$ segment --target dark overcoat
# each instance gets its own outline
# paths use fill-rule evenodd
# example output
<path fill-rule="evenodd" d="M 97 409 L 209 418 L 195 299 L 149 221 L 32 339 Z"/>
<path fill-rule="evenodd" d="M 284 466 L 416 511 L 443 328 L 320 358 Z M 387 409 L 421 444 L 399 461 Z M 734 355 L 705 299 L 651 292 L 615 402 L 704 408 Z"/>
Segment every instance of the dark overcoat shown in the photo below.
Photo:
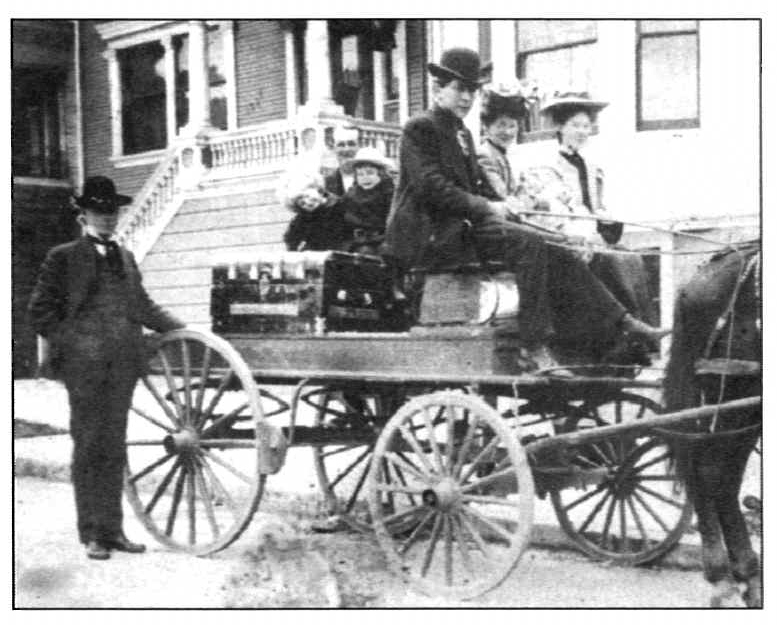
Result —
<path fill-rule="evenodd" d="M 58 369 L 64 355 L 71 351 L 71 342 L 79 339 L 73 331 L 76 319 L 97 283 L 97 265 L 94 245 L 85 236 L 51 249 L 42 265 L 37 284 L 32 294 L 29 305 L 30 320 L 36 332 L 49 340 L 51 349 L 51 365 L 55 374 L 60 373 Z M 124 248 L 120 250 L 128 293 L 128 316 L 135 339 L 131 343 L 137 347 L 133 359 L 139 372 L 145 358 L 142 346 L 142 326 L 161 332 L 181 327 L 183 323 L 153 302 L 142 285 L 141 275 L 132 253 Z"/>
<path fill-rule="evenodd" d="M 493 214 L 488 200 L 500 200 L 478 166 L 476 150 L 471 135 L 458 118 L 450 112 L 436 107 L 409 120 L 403 129 L 400 146 L 398 183 L 387 224 L 386 242 L 389 253 L 405 268 L 420 266 L 429 267 L 457 262 L 470 262 L 476 259 L 474 244 L 464 235 L 465 221 L 476 224 Z"/>

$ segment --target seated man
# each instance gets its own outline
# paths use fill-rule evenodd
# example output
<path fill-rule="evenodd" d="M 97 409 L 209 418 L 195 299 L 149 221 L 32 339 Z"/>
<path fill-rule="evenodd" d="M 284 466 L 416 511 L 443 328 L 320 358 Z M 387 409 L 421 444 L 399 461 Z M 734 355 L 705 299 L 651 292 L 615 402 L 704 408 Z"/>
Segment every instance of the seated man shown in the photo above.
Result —
<path fill-rule="evenodd" d="M 432 269 L 445 265 L 483 260 L 503 261 L 515 275 L 521 296 L 517 332 L 530 351 L 529 355 L 541 369 L 556 365 L 544 345 L 558 330 L 552 320 L 559 315 L 566 319 L 563 333 L 585 340 L 605 342 L 624 331 L 655 339 L 665 333 L 632 317 L 576 255 L 566 249 L 547 243 L 568 241 L 566 236 L 541 232 L 534 228 L 507 220 L 511 215 L 511 200 L 500 200 L 480 170 L 472 137 L 462 122 L 474 103 L 474 94 L 485 81 L 484 75 L 490 67 L 482 67 L 477 53 L 464 47 L 444 51 L 439 64 L 430 63 L 428 68 L 433 77 L 434 107 L 408 120 L 403 130 L 400 144 L 399 179 L 387 225 L 387 250 L 403 268 L 424 267 Z"/>

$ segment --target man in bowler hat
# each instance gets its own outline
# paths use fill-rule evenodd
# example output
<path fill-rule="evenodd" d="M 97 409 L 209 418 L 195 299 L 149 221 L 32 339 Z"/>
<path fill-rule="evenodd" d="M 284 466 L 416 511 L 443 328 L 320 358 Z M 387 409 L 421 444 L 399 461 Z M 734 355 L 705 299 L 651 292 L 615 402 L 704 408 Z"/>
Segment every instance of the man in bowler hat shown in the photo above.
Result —
<path fill-rule="evenodd" d="M 427 67 L 433 78 L 434 106 L 410 119 L 403 129 L 400 145 L 398 182 L 387 224 L 386 242 L 389 254 L 405 269 L 416 267 L 431 269 L 480 260 L 502 260 L 515 275 L 521 298 L 520 309 L 515 330 L 526 346 L 527 356 L 541 368 L 553 367 L 555 363 L 546 346 L 556 331 L 552 322 L 555 312 L 568 308 L 575 311 L 581 327 L 598 341 L 612 340 L 624 331 L 652 337 L 658 330 L 632 317 L 572 251 L 547 243 L 568 241 L 566 236 L 541 231 L 521 222 L 513 213 L 521 207 L 513 198 L 501 199 L 491 186 L 479 165 L 472 136 L 463 123 L 481 86 L 489 80 L 490 63 L 483 67 L 477 52 L 464 48 L 453 48 L 443 52 L 439 65 L 431 62 Z"/>
<path fill-rule="evenodd" d="M 119 207 L 131 203 L 131 198 L 117 193 L 112 179 L 95 175 L 85 181 L 82 195 L 74 200 L 80 210 L 85 232 L 79 239 L 51 249 L 46 256 L 30 300 L 29 311 L 33 327 L 50 344 L 51 370 L 67 387 L 70 409 L 70 429 L 73 445 L 71 475 L 75 493 L 78 533 L 89 558 L 99 560 L 109 559 L 111 550 L 141 554 L 146 546 L 129 541 L 123 532 L 121 502 L 126 452 L 125 447 L 127 416 L 135 386 L 145 361 L 142 326 L 161 332 L 183 327 L 183 323 L 154 303 L 142 285 L 140 272 L 132 253 L 119 245 L 112 237 L 117 226 Z"/>

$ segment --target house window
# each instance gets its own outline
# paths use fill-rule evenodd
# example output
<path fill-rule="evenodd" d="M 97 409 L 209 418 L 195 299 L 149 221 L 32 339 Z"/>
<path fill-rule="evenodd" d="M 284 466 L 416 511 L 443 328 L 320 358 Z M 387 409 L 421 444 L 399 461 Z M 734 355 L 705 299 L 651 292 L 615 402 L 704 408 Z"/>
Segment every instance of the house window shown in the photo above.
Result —
<path fill-rule="evenodd" d="M 117 56 L 120 68 L 122 140 L 125 154 L 134 154 L 145 151 L 164 148 L 167 144 L 166 111 L 166 83 L 164 67 L 164 47 L 157 41 L 135 46 L 118 51 Z"/>
<path fill-rule="evenodd" d="M 396 47 L 388 51 L 382 52 L 383 70 L 383 94 L 384 112 L 383 121 L 391 123 L 399 123 L 399 77 L 398 73 L 400 64 L 399 56 L 400 52 Z"/>
<path fill-rule="evenodd" d="M 541 91 L 547 93 L 574 91 L 593 91 L 594 57 L 594 47 L 597 37 L 595 20 L 518 20 L 516 24 L 517 76 L 522 80 L 536 81 Z M 530 113 L 524 123 L 523 140 L 547 139 L 553 136 L 549 121 L 539 115 L 540 101 L 530 102 Z"/>
<path fill-rule="evenodd" d="M 374 119 L 374 94 L 371 22 L 363 20 L 329 20 L 328 25 L 332 84 L 334 101 L 343 106 L 346 115 L 367 119 Z"/>
<path fill-rule="evenodd" d="M 124 156 L 165 148 L 190 120 L 189 36 L 184 26 L 172 31 L 169 49 L 158 38 L 116 48 L 120 84 L 121 136 Z M 208 71 L 207 76 L 211 126 L 226 131 L 227 123 L 229 60 L 225 56 L 224 30 L 212 25 L 207 32 Z M 168 97 L 173 98 L 174 128 L 172 119 L 168 120 Z M 172 54 L 172 59 L 165 57 Z"/>
<path fill-rule="evenodd" d="M 699 126 L 699 55 L 698 22 L 694 20 L 639 20 L 637 26 L 637 130 L 647 130 L 677 128 L 691 128 Z"/>
<path fill-rule="evenodd" d="M 40 70 L 13 70 L 12 151 L 12 171 L 14 176 L 24 176 L 59 179 L 66 176 L 62 145 L 61 120 L 61 96 L 64 77 L 56 73 Z"/>

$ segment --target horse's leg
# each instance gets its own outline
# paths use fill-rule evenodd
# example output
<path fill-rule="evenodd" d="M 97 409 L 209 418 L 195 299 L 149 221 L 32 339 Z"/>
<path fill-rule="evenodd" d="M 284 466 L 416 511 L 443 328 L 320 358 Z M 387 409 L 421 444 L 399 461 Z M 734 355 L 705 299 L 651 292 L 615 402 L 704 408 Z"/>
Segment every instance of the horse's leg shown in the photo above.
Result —
<path fill-rule="evenodd" d="M 748 530 L 739 502 L 739 495 L 745 470 L 752 448 L 755 443 L 755 437 L 749 436 L 730 441 L 724 452 L 723 445 L 718 446 L 720 451 L 726 453 L 727 465 L 721 480 L 721 486 L 716 499 L 716 506 L 722 533 L 728 552 L 734 578 L 747 584 L 747 589 L 743 597 L 749 607 L 760 607 L 762 603 L 762 583 L 760 559 L 753 549 Z"/>
<path fill-rule="evenodd" d="M 715 587 L 709 603 L 713 607 L 741 607 L 739 590 L 733 578 L 729 557 L 724 545 L 723 536 L 717 512 L 716 495 L 720 485 L 721 472 L 718 464 L 719 460 L 700 445 L 696 445 L 692 454 L 688 483 L 689 493 L 693 499 L 702 546 L 702 562 L 705 579 Z"/>

